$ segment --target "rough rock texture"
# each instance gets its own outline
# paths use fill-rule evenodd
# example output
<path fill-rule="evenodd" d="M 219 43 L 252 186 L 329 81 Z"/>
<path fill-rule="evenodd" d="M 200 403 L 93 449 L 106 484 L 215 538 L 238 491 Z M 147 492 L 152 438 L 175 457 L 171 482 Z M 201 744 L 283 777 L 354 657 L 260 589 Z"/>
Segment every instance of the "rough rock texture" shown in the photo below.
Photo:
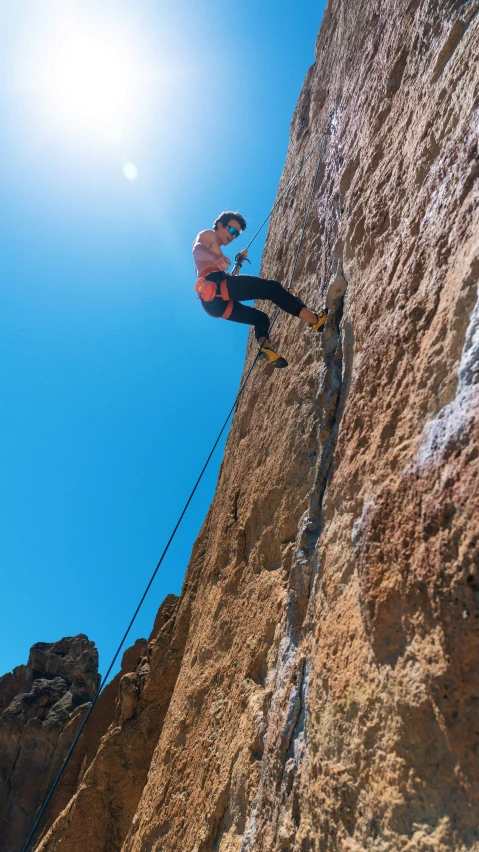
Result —
<path fill-rule="evenodd" d="M 49 790 L 99 687 L 98 654 L 94 644 L 83 634 L 72 638 L 68 637 L 54 643 L 37 643 L 31 649 L 27 665 L 19 667 L 0 678 L 0 849 L 4 852 L 20 852 L 29 834 L 33 821 Z M 140 640 L 124 654 L 121 673 L 103 690 L 45 815 L 45 826 L 50 825 L 66 806 L 97 751 L 100 740 L 112 721 L 120 678 L 135 667 L 146 646 L 145 640 Z"/>
<path fill-rule="evenodd" d="M 327 300 L 331 315 L 322 339 L 282 314 L 273 337 L 290 362 L 288 371 L 257 367 L 235 415 L 214 500 L 194 550 L 181 597 L 149 650 L 149 672 L 142 665 L 122 689 L 124 710 L 85 777 L 83 787 L 42 843 L 42 852 L 62 850 L 144 852 L 257 852 L 261 850 L 415 852 L 479 851 L 479 547 L 479 310 L 477 288 L 479 269 L 479 0 L 330 0 L 318 39 L 315 65 L 310 69 L 292 123 L 291 146 L 280 188 L 284 187 L 329 120 L 331 131 L 296 276 L 296 288 L 312 308 Z M 288 280 L 316 166 L 313 158 L 270 224 L 262 270 L 266 276 Z M 128 784 L 118 766 L 135 775 L 144 714 L 151 714 L 156 729 L 148 739 L 148 757 L 157 738 L 143 792 L 138 794 L 146 770 L 143 763 L 127 815 Z M 247 368 L 255 353 L 250 343 Z"/>

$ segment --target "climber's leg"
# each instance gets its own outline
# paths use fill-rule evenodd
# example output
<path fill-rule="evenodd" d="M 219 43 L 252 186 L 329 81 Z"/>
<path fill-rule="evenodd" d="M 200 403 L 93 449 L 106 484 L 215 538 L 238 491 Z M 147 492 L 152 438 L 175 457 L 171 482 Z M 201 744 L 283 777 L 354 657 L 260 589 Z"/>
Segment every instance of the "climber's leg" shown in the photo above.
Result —
<path fill-rule="evenodd" d="M 287 361 L 271 349 L 268 333 L 270 322 L 268 315 L 264 312 L 252 307 L 244 305 L 235 301 L 233 305 L 233 309 L 227 321 L 231 321 L 254 326 L 255 337 L 261 349 L 261 357 L 271 363 L 276 367 L 283 367 L 287 366 Z"/>
<path fill-rule="evenodd" d="M 263 299 L 271 301 L 284 311 L 298 317 L 304 322 L 316 330 L 322 330 L 326 319 L 327 309 L 317 314 L 309 310 L 299 298 L 284 288 L 278 281 L 243 275 L 237 276 L 228 276 L 228 290 L 231 298 L 237 301 L 253 299 Z"/>

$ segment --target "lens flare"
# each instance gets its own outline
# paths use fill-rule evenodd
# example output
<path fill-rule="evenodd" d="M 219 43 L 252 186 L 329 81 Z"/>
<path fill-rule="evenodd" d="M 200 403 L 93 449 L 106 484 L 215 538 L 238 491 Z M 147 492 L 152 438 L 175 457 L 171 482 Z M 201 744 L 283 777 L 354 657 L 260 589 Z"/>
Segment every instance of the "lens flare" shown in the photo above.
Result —
<path fill-rule="evenodd" d="M 130 162 L 126 162 L 123 167 L 123 173 L 126 179 L 130 181 L 135 181 L 138 176 L 138 171 L 137 167 L 134 163 Z"/>

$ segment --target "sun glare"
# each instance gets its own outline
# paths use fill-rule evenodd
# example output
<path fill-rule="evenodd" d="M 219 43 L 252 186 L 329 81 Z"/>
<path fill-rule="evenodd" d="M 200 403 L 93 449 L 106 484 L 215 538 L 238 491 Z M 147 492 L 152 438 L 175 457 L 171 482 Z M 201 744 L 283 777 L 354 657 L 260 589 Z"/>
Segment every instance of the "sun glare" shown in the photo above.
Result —
<path fill-rule="evenodd" d="M 103 42 L 72 35 L 63 45 L 57 60 L 55 71 L 55 84 L 59 97 L 65 108 L 75 116 L 83 116 L 90 119 L 97 119 L 104 116 L 115 117 L 126 104 L 128 93 L 128 84 L 119 57 L 111 46 Z"/>
<path fill-rule="evenodd" d="M 101 138 L 112 143 L 119 142 L 131 127 L 132 119 L 138 114 L 138 98 L 140 89 L 145 77 L 144 58 L 136 58 L 127 37 L 118 37 L 117 33 L 107 33 L 105 25 L 96 31 L 81 23 L 71 23 L 65 27 L 58 23 L 50 37 L 42 39 L 42 54 L 37 57 L 38 83 L 44 94 L 43 102 L 53 117 L 57 126 L 78 134 Z"/>
<path fill-rule="evenodd" d="M 70 35 L 63 43 L 55 61 L 53 80 L 55 93 L 58 105 L 70 119 L 77 123 L 102 124 L 105 130 L 113 138 L 121 136 L 120 123 L 130 101 L 130 85 L 129 74 L 114 47 L 105 42 L 80 35 Z"/>

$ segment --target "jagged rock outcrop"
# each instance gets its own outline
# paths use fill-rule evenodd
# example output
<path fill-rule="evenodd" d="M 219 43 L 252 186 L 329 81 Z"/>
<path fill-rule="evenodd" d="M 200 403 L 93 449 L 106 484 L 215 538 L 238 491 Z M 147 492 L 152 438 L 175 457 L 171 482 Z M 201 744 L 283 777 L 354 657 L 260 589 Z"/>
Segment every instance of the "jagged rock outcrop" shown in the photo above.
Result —
<path fill-rule="evenodd" d="M 0 678 L 0 760 L 1 782 L 0 807 L 0 845 L 4 852 L 18 852 L 27 838 L 34 816 L 59 768 L 99 685 L 98 656 L 95 646 L 86 636 L 80 635 L 73 638 L 66 638 L 54 643 L 37 643 L 31 649 L 27 665 L 18 667 L 11 673 Z M 72 794 L 78 762 L 71 768 L 53 805 L 56 815 L 61 811 Z"/>
<path fill-rule="evenodd" d="M 37 643 L 31 648 L 28 663 L 0 678 L 0 849 L 4 852 L 19 852 L 26 841 L 34 820 L 57 774 L 99 687 L 98 654 L 94 644 L 84 634 L 52 643 Z M 101 738 L 113 720 L 120 678 L 134 668 L 146 647 L 146 640 L 138 640 L 123 656 L 121 672 L 106 686 L 98 700 L 46 813 L 43 827 L 49 826 L 68 803 L 97 751 Z"/>
<path fill-rule="evenodd" d="M 134 670 L 121 676 L 113 686 L 118 697 L 114 719 L 102 741 L 95 759 L 83 778 L 79 789 L 55 824 L 54 830 L 48 834 L 39 848 L 53 848 L 70 852 L 96 848 L 107 850 L 120 848 L 132 822 L 141 795 L 145 785 L 153 754 L 169 704 L 181 663 L 188 630 L 188 607 L 180 615 L 177 611 L 178 597 L 169 594 L 159 609 L 151 635 Z"/>
<path fill-rule="evenodd" d="M 158 636 L 163 651 L 149 650 L 149 672 L 141 667 L 123 689 L 125 713 L 108 736 L 118 744 L 113 763 L 129 769 L 145 711 L 155 716 L 156 742 L 143 792 L 135 785 L 136 812 L 125 817 L 125 786 L 116 769 L 104 808 L 110 759 L 101 748 L 79 792 L 43 841 L 42 852 L 62 850 L 144 852 L 234 852 L 299 851 L 455 852 L 478 849 L 479 695 L 476 681 L 479 668 L 479 316 L 477 293 L 479 269 L 479 2 L 444 0 L 329 0 L 317 44 L 315 65 L 310 69 L 292 123 L 291 143 L 280 191 L 330 120 L 331 132 L 296 276 L 296 288 L 312 308 L 327 299 L 331 314 L 323 338 L 314 337 L 290 317 L 280 316 L 273 339 L 291 363 L 286 372 L 257 367 L 235 414 L 213 503 L 195 547 L 182 594 Z M 316 164 L 312 161 L 271 221 L 262 266 L 263 275 L 288 280 Z M 118 788 L 121 817 L 111 806 Z M 245 367 L 249 367 L 255 351 L 251 341 Z M 149 683 L 158 694 L 148 703 Z"/>

